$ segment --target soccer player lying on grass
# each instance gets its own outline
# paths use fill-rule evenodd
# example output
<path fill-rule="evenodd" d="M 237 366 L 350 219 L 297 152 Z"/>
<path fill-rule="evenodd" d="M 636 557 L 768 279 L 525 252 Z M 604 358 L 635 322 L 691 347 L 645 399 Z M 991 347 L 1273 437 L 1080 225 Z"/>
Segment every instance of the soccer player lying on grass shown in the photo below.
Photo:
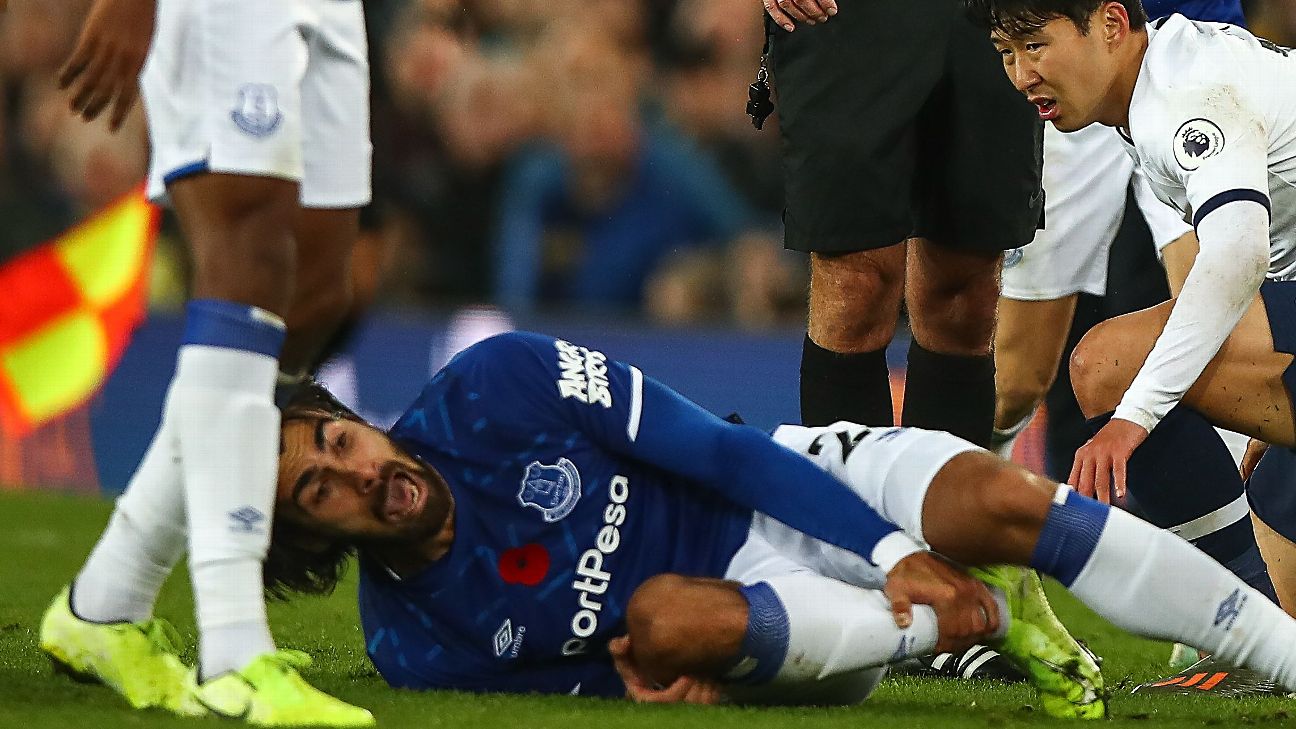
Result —
<path fill-rule="evenodd" d="M 1138 501 L 1179 499 L 1182 482 L 1227 482 L 1233 463 L 1210 423 L 1288 448 L 1296 447 L 1296 422 L 1292 397 L 1296 384 L 1296 179 L 1296 64 L 1290 52 L 1234 26 L 1192 21 L 1176 14 L 1149 24 L 1138 0 L 965 0 L 1000 50 L 1008 77 L 1057 129 L 1069 133 L 1096 123 L 1117 128 L 1159 199 L 1180 211 L 1195 226 L 1200 249 L 1176 300 L 1099 324 L 1079 344 L 1072 359 L 1071 378 L 1078 401 L 1095 428 L 1095 436 L 1077 452 L 1070 479 L 1080 491 L 1106 500 L 1113 485 L 1118 496 L 1128 485 Z M 1255 534 L 1270 566 L 1296 558 L 1296 522 L 1288 503 L 1291 485 L 1263 478 L 1248 489 L 1251 506 L 1262 523 Z M 1296 573 L 1289 568 L 1271 572 L 1280 600 L 1296 611 Z M 1192 528 L 1239 518 L 1246 502 L 1235 502 Z M 1290 454 L 1275 453 L 1275 460 L 1291 460 Z"/>
<path fill-rule="evenodd" d="M 301 390 L 285 408 L 276 522 L 264 574 L 271 592 L 326 592 L 335 585 L 350 553 L 360 553 L 360 611 L 370 657 L 387 682 L 397 687 L 632 696 L 636 698 L 815 703 L 848 703 L 866 699 L 892 661 L 984 638 L 1019 664 L 1041 692 L 1042 706 L 1053 716 L 1103 716 L 1103 682 L 1095 663 L 1055 620 L 1032 572 L 997 566 L 968 572 L 936 554 L 966 565 L 1028 565 L 1054 577 L 1115 624 L 1145 636 L 1183 641 L 1296 688 L 1296 621 L 1185 541 L 940 432 L 841 423 L 821 428 L 782 426 L 771 435 L 717 418 L 634 368 L 586 348 L 537 334 L 513 333 L 491 338 L 463 352 L 434 377 L 393 428 L 385 433 L 363 422 L 315 386 Z"/>

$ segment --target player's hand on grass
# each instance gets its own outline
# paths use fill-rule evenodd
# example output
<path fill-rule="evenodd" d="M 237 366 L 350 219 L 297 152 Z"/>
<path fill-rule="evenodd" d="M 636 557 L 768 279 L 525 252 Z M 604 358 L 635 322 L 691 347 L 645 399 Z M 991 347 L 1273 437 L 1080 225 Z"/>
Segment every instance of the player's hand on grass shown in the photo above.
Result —
<path fill-rule="evenodd" d="M 1142 426 L 1127 420 L 1112 418 L 1093 438 L 1076 451 L 1068 482 L 1082 495 L 1095 498 L 1104 503 L 1112 503 L 1114 486 L 1114 497 L 1123 498 L 1126 492 L 1126 466 L 1135 449 L 1148 437 L 1148 432 Z"/>
<path fill-rule="evenodd" d="M 789 32 L 794 30 L 796 21 L 814 25 L 825 22 L 832 16 L 836 15 L 838 11 L 836 0 L 762 0 L 765 11 L 780 27 Z"/>
<path fill-rule="evenodd" d="M 907 629 L 912 623 L 912 605 L 930 605 L 936 612 L 940 637 L 935 650 L 939 652 L 954 652 L 964 650 L 999 628 L 1000 618 L 997 606 L 987 586 L 947 560 L 931 552 L 916 552 L 899 561 L 888 574 L 884 593 L 890 601 L 896 626 Z"/>
<path fill-rule="evenodd" d="M 1269 447 L 1268 443 L 1254 438 L 1250 439 L 1240 464 L 1240 475 L 1243 480 L 1249 479 L 1260 460 L 1267 451 Z"/>
<path fill-rule="evenodd" d="M 621 636 L 609 642 L 608 648 L 615 667 L 627 690 L 627 698 L 638 703 L 664 703 L 717 704 L 723 699 L 719 682 L 686 676 L 681 676 L 665 687 L 659 686 L 640 671 L 634 660 L 628 636 Z"/>
<path fill-rule="evenodd" d="M 138 97 L 138 79 L 146 58 L 154 27 L 156 0 L 95 0 L 84 23 L 76 47 L 59 72 L 59 87 L 68 91 L 70 108 L 87 121 L 94 120 L 111 104 L 110 127 L 115 131 L 120 128 Z"/>

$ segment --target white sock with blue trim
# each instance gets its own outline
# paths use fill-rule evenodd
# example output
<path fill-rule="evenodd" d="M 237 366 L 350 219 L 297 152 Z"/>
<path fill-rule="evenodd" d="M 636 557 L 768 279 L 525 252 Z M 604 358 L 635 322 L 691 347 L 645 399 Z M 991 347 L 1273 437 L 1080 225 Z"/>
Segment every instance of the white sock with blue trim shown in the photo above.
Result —
<path fill-rule="evenodd" d="M 1177 641 L 1206 650 L 1224 662 L 1261 671 L 1289 690 L 1296 690 L 1296 622 L 1263 595 L 1186 541 L 1117 509 L 1108 507 L 1060 486 L 1035 551 L 1032 566 L 1055 577 L 1091 608 L 1120 628 L 1145 637 Z"/>
<path fill-rule="evenodd" d="M 888 601 L 881 591 L 858 587 L 808 571 L 774 576 L 764 581 L 740 588 L 749 605 L 748 630 L 734 665 L 723 678 L 744 701 L 759 699 L 759 703 L 797 703 L 815 694 L 814 685 L 854 676 L 861 680 L 853 685 L 847 679 L 845 689 L 856 694 L 831 703 L 846 703 L 863 700 L 881 676 L 880 671 L 871 682 L 862 672 L 933 652 L 939 635 L 935 611 L 928 605 L 913 605 L 913 621 L 907 629 L 897 627 Z M 753 694 L 736 688 L 745 685 L 767 687 Z"/>
<path fill-rule="evenodd" d="M 262 582 L 262 562 L 268 548 L 277 477 L 280 417 L 272 399 L 278 370 L 277 356 L 284 337 L 284 324 L 278 317 L 255 308 L 223 301 L 190 301 L 168 415 L 174 419 L 182 459 L 189 526 L 190 563 L 201 642 L 200 660 L 203 679 L 245 667 L 254 658 L 275 649 L 267 624 Z"/>

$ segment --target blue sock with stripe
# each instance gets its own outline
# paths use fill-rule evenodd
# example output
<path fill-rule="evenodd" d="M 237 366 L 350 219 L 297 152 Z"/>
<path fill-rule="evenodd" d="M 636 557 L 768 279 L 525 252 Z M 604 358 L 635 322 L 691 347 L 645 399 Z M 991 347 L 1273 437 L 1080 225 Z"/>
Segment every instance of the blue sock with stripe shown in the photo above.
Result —
<path fill-rule="evenodd" d="M 1050 576 L 1069 588 L 1083 569 L 1087 566 L 1107 523 L 1110 507 L 1082 496 L 1069 488 L 1063 486 L 1057 492 L 1033 552 L 1030 566 L 1042 573 Z"/>
<path fill-rule="evenodd" d="M 787 655 L 790 637 L 790 624 L 786 609 L 772 587 L 766 581 L 750 585 L 742 585 L 739 589 L 748 603 L 748 625 L 739 654 L 733 666 L 726 674 L 726 680 L 744 684 L 765 684 L 777 675 Z"/>

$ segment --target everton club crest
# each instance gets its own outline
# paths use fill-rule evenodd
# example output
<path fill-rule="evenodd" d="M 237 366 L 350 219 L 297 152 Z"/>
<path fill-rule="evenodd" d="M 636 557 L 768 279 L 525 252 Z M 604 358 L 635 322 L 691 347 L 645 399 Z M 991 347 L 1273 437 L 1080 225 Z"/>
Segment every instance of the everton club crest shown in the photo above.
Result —
<path fill-rule="evenodd" d="M 532 507 L 538 509 L 542 514 L 544 521 L 550 523 L 561 520 L 573 510 L 581 495 L 581 484 L 579 472 L 571 461 L 565 458 L 560 458 L 556 465 L 544 465 L 537 461 L 533 461 L 527 466 L 517 497 L 519 503 L 524 507 Z"/>
<path fill-rule="evenodd" d="M 239 98 L 237 106 L 231 111 L 231 118 L 240 130 L 252 136 L 263 137 L 273 133 L 280 125 L 284 115 L 278 107 L 277 91 L 273 86 L 266 84 L 245 84 L 239 90 Z"/>

